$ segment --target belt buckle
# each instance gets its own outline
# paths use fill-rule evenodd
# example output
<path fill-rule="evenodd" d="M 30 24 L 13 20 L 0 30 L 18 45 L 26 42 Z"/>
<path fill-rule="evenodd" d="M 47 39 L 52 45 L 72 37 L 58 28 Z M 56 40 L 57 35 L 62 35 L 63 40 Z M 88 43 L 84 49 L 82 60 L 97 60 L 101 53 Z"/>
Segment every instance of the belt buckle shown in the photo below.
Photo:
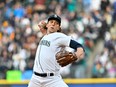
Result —
<path fill-rule="evenodd" d="M 50 76 L 50 73 L 47 73 L 47 76 Z"/>

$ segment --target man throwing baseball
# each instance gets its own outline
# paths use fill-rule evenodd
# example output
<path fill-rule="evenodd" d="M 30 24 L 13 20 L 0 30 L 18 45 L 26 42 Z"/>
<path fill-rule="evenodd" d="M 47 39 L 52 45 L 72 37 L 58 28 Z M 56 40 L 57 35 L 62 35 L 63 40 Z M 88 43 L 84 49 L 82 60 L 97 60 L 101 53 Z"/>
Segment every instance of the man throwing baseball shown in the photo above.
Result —
<path fill-rule="evenodd" d="M 60 32 L 61 30 L 61 26 L 60 28 L 61 23 L 61 19 L 58 15 L 54 14 L 56 15 L 51 15 L 48 19 L 46 26 L 47 30 L 46 34 L 43 36 L 38 46 L 35 59 L 33 71 L 33 74 L 28 86 L 29 87 L 68 87 L 68 86 L 63 80 L 60 74 L 60 68 L 65 66 L 73 62 L 81 59 L 84 58 L 84 50 L 83 46 L 71 38 L 71 37 L 64 34 Z M 62 47 L 70 47 L 74 49 L 75 51 L 74 53 L 63 51 Z"/>

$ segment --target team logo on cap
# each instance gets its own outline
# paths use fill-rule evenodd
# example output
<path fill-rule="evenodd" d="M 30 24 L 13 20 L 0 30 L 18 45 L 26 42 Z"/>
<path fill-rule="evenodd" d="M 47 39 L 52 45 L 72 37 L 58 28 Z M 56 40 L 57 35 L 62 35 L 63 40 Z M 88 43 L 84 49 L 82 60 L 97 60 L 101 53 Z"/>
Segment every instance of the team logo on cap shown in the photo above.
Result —
<path fill-rule="evenodd" d="M 57 18 L 57 15 L 54 15 L 55 18 Z"/>

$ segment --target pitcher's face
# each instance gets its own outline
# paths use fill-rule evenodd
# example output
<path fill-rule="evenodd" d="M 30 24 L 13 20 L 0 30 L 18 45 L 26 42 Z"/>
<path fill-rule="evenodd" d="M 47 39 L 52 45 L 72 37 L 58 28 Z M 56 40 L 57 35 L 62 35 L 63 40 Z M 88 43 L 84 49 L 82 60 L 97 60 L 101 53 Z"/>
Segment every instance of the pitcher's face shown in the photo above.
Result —
<path fill-rule="evenodd" d="M 54 20 L 49 20 L 46 26 L 47 28 L 47 33 L 52 33 L 56 32 L 60 29 L 60 25 L 58 21 Z"/>

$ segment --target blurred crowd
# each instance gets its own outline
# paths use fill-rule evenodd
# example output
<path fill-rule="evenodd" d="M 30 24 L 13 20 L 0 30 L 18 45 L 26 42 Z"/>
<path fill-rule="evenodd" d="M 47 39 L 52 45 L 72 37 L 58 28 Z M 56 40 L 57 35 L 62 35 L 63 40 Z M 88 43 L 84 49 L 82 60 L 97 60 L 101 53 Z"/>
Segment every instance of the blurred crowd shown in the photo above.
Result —
<path fill-rule="evenodd" d="M 46 20 L 48 16 L 55 13 L 59 15 L 61 17 L 62 21 L 61 26 L 63 34 L 64 33 L 71 36 L 75 39 L 85 47 L 86 54 L 84 59 L 78 62 L 76 62 L 68 66 L 61 71 L 62 74 L 64 78 L 70 77 L 71 78 L 86 78 L 87 67 L 87 63 L 85 63 L 89 60 L 90 54 L 93 50 L 98 42 L 101 40 L 103 41 L 104 47 L 100 53 L 95 56 L 93 63 L 91 71 L 92 73 L 91 78 L 97 78 L 101 77 L 102 78 L 106 77 L 111 78 L 115 78 L 116 76 L 116 0 L 0 0 L 0 79 L 5 79 L 6 77 L 6 72 L 9 70 L 19 70 L 23 72 L 27 70 L 33 70 L 33 65 L 37 46 L 38 46 L 40 40 L 43 35 L 42 34 L 39 30 L 38 25 L 41 20 Z"/>

